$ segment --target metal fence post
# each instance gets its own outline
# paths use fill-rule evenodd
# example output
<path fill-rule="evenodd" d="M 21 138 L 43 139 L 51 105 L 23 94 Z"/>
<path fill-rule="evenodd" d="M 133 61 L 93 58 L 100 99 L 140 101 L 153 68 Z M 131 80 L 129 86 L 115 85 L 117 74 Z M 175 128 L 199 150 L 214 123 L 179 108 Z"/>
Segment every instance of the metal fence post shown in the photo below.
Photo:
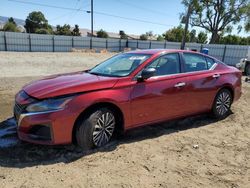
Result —
<path fill-rule="evenodd" d="M 53 34 L 52 40 L 52 44 L 53 52 L 55 52 L 55 36 Z"/>
<path fill-rule="evenodd" d="M 127 38 L 126 44 L 126 48 L 128 48 L 128 42 L 129 42 Z"/>
<path fill-rule="evenodd" d="M 138 43 L 139 43 L 137 38 L 137 48 L 138 50 L 139 44 Z"/>
<path fill-rule="evenodd" d="M 32 50 L 31 46 L 32 48 L 31 43 L 31 34 L 28 35 L 29 45 L 29 49 L 30 53 Z"/>
<path fill-rule="evenodd" d="M 227 46 L 225 45 L 223 55 L 222 60 L 224 63 L 226 52 Z"/>
<path fill-rule="evenodd" d="M 119 51 L 121 51 L 121 38 L 119 41 Z"/>
<path fill-rule="evenodd" d="M 166 44 L 167 46 L 166 42 L 167 42 L 165 39 L 164 48 L 165 50 L 166 48 Z"/>
<path fill-rule="evenodd" d="M 7 51 L 7 43 L 6 36 L 6 32 L 4 32 L 4 41 L 5 51 Z"/>
<path fill-rule="evenodd" d="M 203 48 L 203 44 L 201 44 L 200 48 L 200 52 L 201 52 Z"/>
<path fill-rule="evenodd" d="M 72 48 L 74 48 L 74 37 L 72 35 Z"/>
<path fill-rule="evenodd" d="M 149 49 L 151 49 L 152 43 L 151 39 L 150 41 L 149 45 Z"/>
<path fill-rule="evenodd" d="M 92 49 L 92 37 L 91 35 L 90 44 L 90 49 Z"/>
<path fill-rule="evenodd" d="M 106 39 L 106 49 L 108 49 L 108 39 Z"/>

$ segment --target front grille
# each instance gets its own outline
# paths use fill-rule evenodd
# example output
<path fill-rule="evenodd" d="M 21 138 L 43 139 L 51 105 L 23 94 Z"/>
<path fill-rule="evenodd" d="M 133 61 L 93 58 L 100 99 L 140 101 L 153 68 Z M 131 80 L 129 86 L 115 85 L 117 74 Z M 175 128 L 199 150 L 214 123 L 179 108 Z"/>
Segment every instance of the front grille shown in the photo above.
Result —
<path fill-rule="evenodd" d="M 25 107 L 26 109 L 27 105 L 18 104 L 16 101 L 14 108 L 14 116 L 16 120 L 19 120 L 20 114 L 24 113 L 25 111 Z"/>

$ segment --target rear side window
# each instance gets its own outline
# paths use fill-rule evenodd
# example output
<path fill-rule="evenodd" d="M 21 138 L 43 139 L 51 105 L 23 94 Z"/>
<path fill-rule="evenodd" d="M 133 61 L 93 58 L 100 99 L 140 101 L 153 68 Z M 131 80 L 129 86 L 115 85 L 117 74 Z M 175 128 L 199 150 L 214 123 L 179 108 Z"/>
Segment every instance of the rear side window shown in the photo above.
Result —
<path fill-rule="evenodd" d="M 204 56 L 198 54 L 186 53 L 185 53 L 183 54 L 184 58 L 184 62 L 185 72 L 192 72 L 199 71 L 208 70 L 207 62 Z"/>
<path fill-rule="evenodd" d="M 215 63 L 216 62 L 212 59 L 208 57 L 206 57 L 207 65 L 209 70 Z"/>

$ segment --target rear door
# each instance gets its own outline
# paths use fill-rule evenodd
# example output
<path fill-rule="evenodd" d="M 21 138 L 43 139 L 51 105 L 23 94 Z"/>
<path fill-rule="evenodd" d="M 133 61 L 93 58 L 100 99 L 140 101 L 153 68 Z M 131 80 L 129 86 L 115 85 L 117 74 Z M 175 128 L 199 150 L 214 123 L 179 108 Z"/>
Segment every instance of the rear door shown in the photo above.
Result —
<path fill-rule="evenodd" d="M 215 72 L 214 68 L 216 64 L 214 60 L 206 56 L 200 54 L 192 53 L 184 52 L 186 53 L 182 53 L 183 65 L 185 74 L 183 73 L 188 79 L 186 83 L 187 90 L 186 95 L 186 99 L 188 100 L 188 104 L 189 114 L 192 114 L 210 110 L 215 95 L 217 90 L 215 86 L 217 85 L 220 75 Z"/>

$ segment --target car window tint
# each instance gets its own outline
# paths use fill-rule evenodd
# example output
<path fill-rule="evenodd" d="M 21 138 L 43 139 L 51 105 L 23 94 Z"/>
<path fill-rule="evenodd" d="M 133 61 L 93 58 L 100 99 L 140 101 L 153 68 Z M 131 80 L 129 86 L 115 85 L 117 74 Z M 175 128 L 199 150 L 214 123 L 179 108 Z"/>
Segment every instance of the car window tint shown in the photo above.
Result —
<path fill-rule="evenodd" d="M 177 53 L 173 53 L 171 54 L 167 54 L 160 57 L 153 61 L 147 68 L 155 68 L 156 70 L 156 76 L 158 76 L 174 74 L 180 73 L 180 65 L 179 54 Z"/>
<path fill-rule="evenodd" d="M 208 69 L 206 59 L 205 60 L 204 56 L 196 54 L 189 53 L 185 53 L 183 54 L 184 58 L 184 64 L 185 70 L 186 72 L 190 72 L 206 70 Z"/>
<path fill-rule="evenodd" d="M 208 57 L 206 57 L 208 69 L 210 69 L 215 63 L 216 62 L 212 59 Z"/>

